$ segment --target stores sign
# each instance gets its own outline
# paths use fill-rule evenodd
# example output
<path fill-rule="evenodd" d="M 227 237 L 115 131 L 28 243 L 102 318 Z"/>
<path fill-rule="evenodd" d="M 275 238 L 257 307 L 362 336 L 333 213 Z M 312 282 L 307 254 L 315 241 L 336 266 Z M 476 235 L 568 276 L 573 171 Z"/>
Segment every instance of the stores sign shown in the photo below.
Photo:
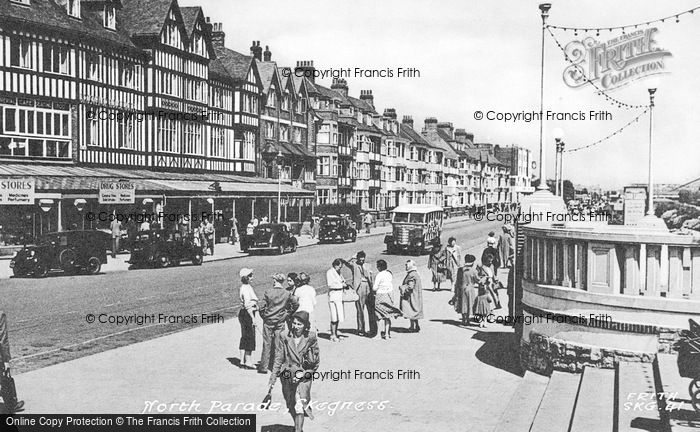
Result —
<path fill-rule="evenodd" d="M 0 179 L 0 205 L 33 205 L 35 202 L 35 180 L 31 178 L 11 178 L 9 179 Z"/>
<path fill-rule="evenodd" d="M 584 86 L 589 80 L 602 90 L 611 90 L 622 87 L 644 77 L 668 72 L 666 68 L 665 57 L 673 56 L 669 51 L 656 46 L 655 38 L 658 28 L 649 28 L 628 33 L 606 41 L 599 41 L 591 37 L 573 41 L 566 45 L 565 52 L 571 63 L 564 71 L 563 78 L 568 87 L 577 88 Z"/>
<path fill-rule="evenodd" d="M 99 204 L 135 204 L 135 190 L 136 188 L 134 183 L 126 182 L 100 182 L 99 189 Z"/>

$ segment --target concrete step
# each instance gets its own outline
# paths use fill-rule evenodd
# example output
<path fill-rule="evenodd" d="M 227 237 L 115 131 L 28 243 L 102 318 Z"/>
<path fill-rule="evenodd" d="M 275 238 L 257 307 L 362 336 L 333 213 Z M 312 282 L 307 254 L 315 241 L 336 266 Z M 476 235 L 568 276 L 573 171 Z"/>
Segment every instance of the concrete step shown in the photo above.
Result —
<path fill-rule="evenodd" d="M 653 364 L 633 362 L 620 362 L 617 367 L 616 381 L 617 392 L 616 396 L 617 404 L 616 416 L 617 430 L 621 432 L 648 430 L 662 431 L 664 429 L 657 402 Z"/>
<path fill-rule="evenodd" d="M 507 405 L 494 432 L 507 431 L 529 431 L 548 385 L 549 378 L 528 371 Z"/>
<path fill-rule="evenodd" d="M 657 370 L 661 388 L 657 388 L 657 392 L 662 394 L 663 397 L 659 400 L 659 404 L 662 410 L 662 417 L 666 416 L 669 425 L 669 429 L 673 432 L 688 432 L 693 431 L 697 432 L 700 427 L 700 414 L 695 411 L 690 402 L 689 386 L 692 379 L 681 377 L 678 371 L 677 360 L 677 356 L 672 354 L 665 354 L 661 353 L 657 355 L 657 361 L 654 365 Z"/>
<path fill-rule="evenodd" d="M 615 371 L 611 369 L 588 368 L 584 369 L 569 432 L 614 431 L 614 415 Z"/>
<path fill-rule="evenodd" d="M 531 428 L 529 432 L 539 432 L 568 431 L 570 426 L 571 418 L 579 388 L 581 378 L 581 374 L 574 374 L 563 372 L 554 371 L 550 379 Z"/>

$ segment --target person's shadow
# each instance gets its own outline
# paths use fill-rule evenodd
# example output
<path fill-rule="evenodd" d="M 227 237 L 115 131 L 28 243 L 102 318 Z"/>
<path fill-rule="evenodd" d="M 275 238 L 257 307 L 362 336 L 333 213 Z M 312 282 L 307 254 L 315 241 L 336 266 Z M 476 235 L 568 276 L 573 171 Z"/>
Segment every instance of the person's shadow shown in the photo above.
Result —
<path fill-rule="evenodd" d="M 523 376 L 523 372 L 520 365 L 518 356 L 519 346 L 516 333 L 511 332 L 487 331 L 478 331 L 471 338 L 485 342 L 476 352 L 476 358 L 484 363 L 518 376 Z"/>

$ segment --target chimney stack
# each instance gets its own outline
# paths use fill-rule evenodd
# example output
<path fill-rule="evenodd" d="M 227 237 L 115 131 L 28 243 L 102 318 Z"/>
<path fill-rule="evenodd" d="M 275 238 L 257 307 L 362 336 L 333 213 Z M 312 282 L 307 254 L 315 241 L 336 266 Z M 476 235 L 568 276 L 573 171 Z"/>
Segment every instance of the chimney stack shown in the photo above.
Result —
<path fill-rule="evenodd" d="M 437 131 L 437 127 L 438 121 L 435 117 L 429 117 L 424 120 L 424 127 L 426 131 Z"/>
<path fill-rule="evenodd" d="M 224 48 L 225 40 L 225 34 L 222 29 L 222 23 L 212 23 L 211 26 L 211 35 L 212 43 L 215 48 L 220 48 L 220 49 Z M 206 19 L 209 20 L 209 18 Z"/>
<path fill-rule="evenodd" d="M 450 122 L 442 122 L 437 124 L 437 128 L 444 133 L 448 135 L 450 139 L 454 139 L 453 130 L 454 132 L 453 124 Z"/>
<path fill-rule="evenodd" d="M 253 41 L 250 50 L 251 55 L 258 61 L 262 61 L 262 49 L 260 45 L 260 41 Z"/>
<path fill-rule="evenodd" d="M 313 60 L 306 61 L 297 61 L 296 64 L 295 72 L 299 70 L 303 72 L 303 76 L 308 79 L 313 83 L 315 83 L 315 75 L 314 77 L 315 70 Z"/>
<path fill-rule="evenodd" d="M 337 91 L 343 95 L 345 97 L 349 96 L 348 95 L 348 87 L 347 82 L 345 79 L 341 78 L 333 78 L 333 81 L 331 85 L 331 89 Z"/>
<path fill-rule="evenodd" d="M 360 99 L 366 102 L 373 108 L 374 108 L 374 98 L 372 92 L 372 90 L 361 90 Z"/>
<path fill-rule="evenodd" d="M 386 108 L 384 111 L 384 117 L 386 117 L 390 119 L 395 120 L 397 119 L 397 116 L 395 108 Z"/>
<path fill-rule="evenodd" d="M 454 134 L 455 140 L 461 144 L 467 144 L 467 134 L 464 129 L 455 129 Z"/>
<path fill-rule="evenodd" d="M 411 128 L 412 130 L 414 127 L 414 122 L 411 116 L 405 115 L 404 115 L 402 120 L 402 124 L 407 126 Z"/>
<path fill-rule="evenodd" d="M 271 56 L 272 54 L 270 50 L 269 51 L 269 46 L 266 45 L 265 50 L 263 54 L 264 61 L 268 62 L 271 61 Z"/>

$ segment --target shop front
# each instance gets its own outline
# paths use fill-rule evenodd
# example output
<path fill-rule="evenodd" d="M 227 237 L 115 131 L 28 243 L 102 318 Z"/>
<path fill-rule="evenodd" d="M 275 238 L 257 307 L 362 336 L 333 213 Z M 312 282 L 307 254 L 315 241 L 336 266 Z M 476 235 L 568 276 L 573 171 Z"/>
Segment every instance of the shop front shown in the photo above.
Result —
<path fill-rule="evenodd" d="M 232 233 L 243 230 L 252 218 L 277 220 L 278 196 L 280 196 L 280 220 L 298 224 L 313 211 L 313 192 L 265 179 L 229 175 L 164 173 L 141 170 L 122 170 L 65 166 L 63 168 L 6 164 L 0 167 L 0 181 L 28 181 L 33 187 L 32 195 L 25 196 L 22 202 L 9 203 L 0 199 L 0 248 L 31 243 L 44 234 L 55 231 L 93 229 L 109 231 L 113 220 L 119 220 L 123 231 L 157 227 L 190 232 L 200 227 L 205 219 L 214 224 L 216 242 L 230 242 Z M 117 193 L 106 193 L 111 188 Z M 238 226 L 233 230 L 234 220 Z"/>

